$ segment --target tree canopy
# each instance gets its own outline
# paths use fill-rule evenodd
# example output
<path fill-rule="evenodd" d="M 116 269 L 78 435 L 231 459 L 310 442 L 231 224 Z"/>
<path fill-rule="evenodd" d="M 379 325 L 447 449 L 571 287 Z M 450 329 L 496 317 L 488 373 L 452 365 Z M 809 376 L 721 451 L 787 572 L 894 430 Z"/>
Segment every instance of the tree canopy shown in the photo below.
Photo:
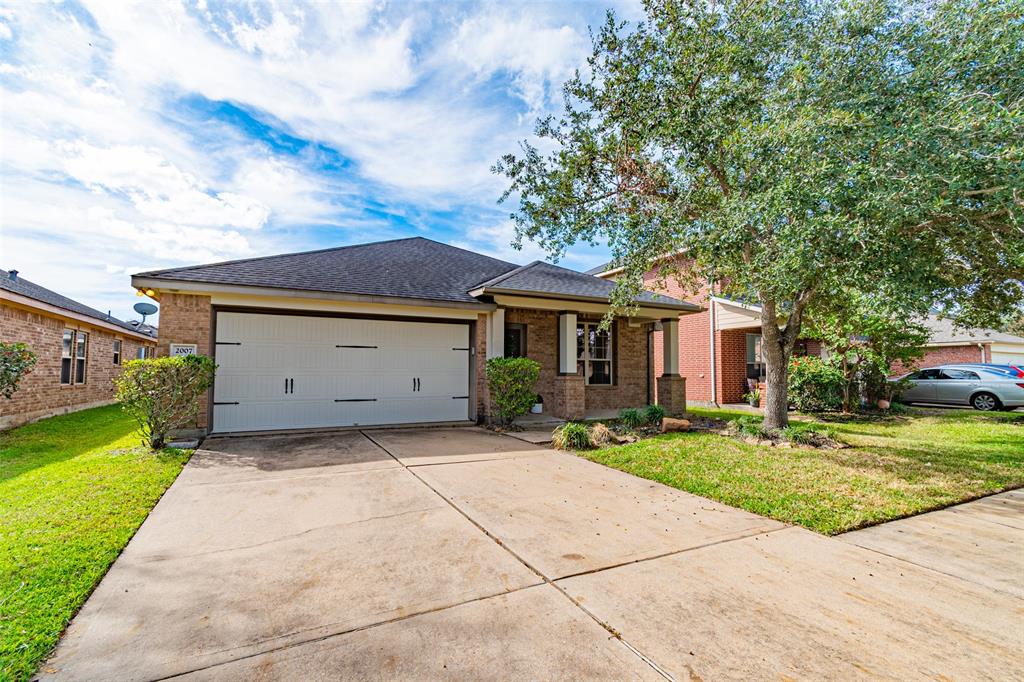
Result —
<path fill-rule="evenodd" d="M 1020 0 L 905 4 L 867 0 L 648 0 L 646 22 L 619 22 L 612 13 L 594 35 L 589 66 L 564 85 L 564 112 L 539 121 L 534 142 L 524 142 L 520 152 L 506 155 L 494 167 L 511 181 L 504 199 L 516 202 L 517 239 L 533 239 L 557 258 L 576 242 L 608 243 L 621 274 L 612 300 L 617 311 L 629 308 L 645 273 L 661 254 L 683 251 L 698 265 L 677 275 L 718 281 L 728 296 L 761 304 L 767 366 L 783 372 L 806 313 L 854 290 L 885 296 L 895 309 L 921 315 L 934 307 L 965 323 L 995 325 L 1024 297 L 1024 20 Z"/>

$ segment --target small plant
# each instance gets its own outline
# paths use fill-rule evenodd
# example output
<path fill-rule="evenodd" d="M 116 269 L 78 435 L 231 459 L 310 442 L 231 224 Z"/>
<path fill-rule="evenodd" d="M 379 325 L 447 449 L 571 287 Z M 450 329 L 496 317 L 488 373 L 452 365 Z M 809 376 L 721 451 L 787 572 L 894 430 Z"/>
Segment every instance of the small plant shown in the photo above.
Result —
<path fill-rule="evenodd" d="M 31 351 L 25 343 L 18 342 L 14 343 L 6 343 L 0 342 L 0 392 L 6 399 L 11 399 L 18 388 L 19 383 L 24 376 L 31 372 L 37 361 L 36 355 Z"/>
<path fill-rule="evenodd" d="M 492 409 L 492 416 L 496 418 L 500 424 L 507 426 L 513 423 L 516 418 L 528 412 L 538 400 L 535 385 L 539 376 L 540 364 L 527 358 L 491 358 L 486 365 L 486 373 Z"/>
<path fill-rule="evenodd" d="M 621 409 L 618 416 L 623 425 L 630 429 L 637 429 L 641 427 L 645 424 L 645 419 L 642 413 L 638 410 L 634 408 Z"/>
<path fill-rule="evenodd" d="M 644 409 L 643 416 L 646 424 L 656 427 L 660 426 L 663 419 L 666 415 L 666 411 L 662 406 L 655 404 L 651 404 Z"/>
<path fill-rule="evenodd" d="M 769 438 L 770 434 L 763 428 L 763 421 L 760 417 L 756 417 L 751 415 L 745 415 L 730 421 L 729 426 L 730 430 L 742 437 L 756 438 L 761 439 Z"/>
<path fill-rule="evenodd" d="M 760 390 L 757 388 L 753 388 L 742 396 L 747 401 L 750 406 L 755 407 L 759 406 L 761 397 Z"/>
<path fill-rule="evenodd" d="M 591 443 L 589 430 L 586 424 L 578 422 L 568 422 L 554 430 L 552 440 L 553 445 L 558 449 L 565 450 L 583 450 L 591 448 Z"/>
<path fill-rule="evenodd" d="M 609 444 L 612 440 L 613 433 L 604 423 L 598 422 L 591 425 L 589 431 L 589 435 L 590 445 L 595 448 L 600 448 Z"/>
<path fill-rule="evenodd" d="M 124 365 L 124 370 L 115 380 L 117 402 L 138 422 L 146 444 L 155 450 L 163 447 L 170 431 L 193 425 L 198 415 L 200 403 L 199 398 L 212 385 L 216 366 L 211 358 L 198 355 L 155 358 L 128 361 Z"/>

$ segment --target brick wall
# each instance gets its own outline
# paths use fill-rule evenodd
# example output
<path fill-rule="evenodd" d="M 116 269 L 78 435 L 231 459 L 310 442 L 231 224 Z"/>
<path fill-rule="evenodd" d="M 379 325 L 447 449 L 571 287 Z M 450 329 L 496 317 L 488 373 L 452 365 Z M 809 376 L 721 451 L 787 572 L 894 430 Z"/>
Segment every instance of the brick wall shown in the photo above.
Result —
<path fill-rule="evenodd" d="M 584 390 L 585 410 L 589 412 L 600 410 L 617 410 L 624 407 L 642 406 L 647 402 L 648 369 L 647 356 L 647 326 L 630 327 L 626 320 L 615 320 L 614 350 L 616 383 L 611 386 L 587 386 Z M 536 389 L 545 401 L 545 411 L 551 413 L 554 408 L 551 401 L 557 391 L 556 382 L 558 375 L 558 313 L 554 311 L 511 308 L 505 310 L 505 324 L 526 324 L 527 346 L 527 356 L 542 365 Z"/>
<path fill-rule="evenodd" d="M 716 371 L 717 395 L 719 403 L 723 404 L 743 402 L 743 394 L 747 392 L 746 375 L 746 335 L 751 330 L 743 329 L 735 330 L 719 330 L 715 332 L 717 354 Z"/>
<path fill-rule="evenodd" d="M 909 364 L 897 363 L 892 364 L 891 372 L 893 376 L 904 374 L 918 368 L 945 364 L 960 363 L 978 363 L 983 362 L 981 349 L 975 344 L 966 344 L 965 345 L 934 347 L 928 348 L 922 358 Z M 990 344 L 985 344 L 984 362 L 990 362 L 991 354 Z"/>
<path fill-rule="evenodd" d="M 198 353 L 210 356 L 214 355 L 212 342 L 213 338 L 211 297 L 182 294 L 162 293 L 160 299 L 160 318 L 157 356 L 168 356 L 170 344 L 196 344 Z M 209 392 L 201 398 L 199 414 L 195 428 L 204 430 L 208 425 Z"/>
<path fill-rule="evenodd" d="M 488 410 L 489 395 L 486 376 L 487 346 L 487 326 L 488 316 L 480 313 L 477 318 L 475 333 L 476 383 L 477 417 L 478 421 L 482 421 L 486 415 Z"/>
<path fill-rule="evenodd" d="M 37 365 L 22 381 L 12 399 L 0 398 L 0 428 L 7 428 L 49 416 L 70 412 L 112 402 L 114 395 L 113 379 L 121 372 L 122 366 L 113 363 L 113 344 L 115 339 L 121 339 L 121 362 L 136 358 L 140 345 L 154 346 L 126 334 L 21 306 L 0 303 L 0 342 L 25 342 L 37 356 Z M 88 334 L 86 383 L 82 384 L 62 385 L 60 381 L 62 338 L 64 330 L 82 331 Z"/>

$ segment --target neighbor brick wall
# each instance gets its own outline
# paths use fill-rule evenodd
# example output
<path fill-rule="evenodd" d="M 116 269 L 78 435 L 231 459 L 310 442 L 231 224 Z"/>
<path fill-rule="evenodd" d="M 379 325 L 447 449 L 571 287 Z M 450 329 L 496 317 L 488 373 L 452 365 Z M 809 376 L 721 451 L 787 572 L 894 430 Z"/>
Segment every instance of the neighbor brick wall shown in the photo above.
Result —
<path fill-rule="evenodd" d="M 983 361 L 981 349 L 975 344 L 935 347 L 926 349 L 925 355 L 921 359 L 906 364 L 898 362 L 892 364 L 891 371 L 892 376 L 904 374 L 918 368 L 953 363 L 979 363 Z M 984 362 L 990 362 L 991 354 L 990 344 L 985 344 Z"/>
<path fill-rule="evenodd" d="M 723 404 L 743 402 L 743 394 L 747 392 L 746 375 L 746 335 L 750 331 L 745 329 L 719 330 L 715 332 L 717 354 L 716 371 L 717 395 L 719 403 Z"/>
<path fill-rule="evenodd" d="M 150 343 L 97 326 L 18 305 L 0 303 L 0 342 L 25 342 L 37 356 L 37 363 L 31 372 L 24 377 L 12 399 L 0 398 L 0 428 L 6 428 L 49 416 L 70 412 L 112 402 L 114 395 L 113 379 L 122 372 L 123 362 L 136 358 L 140 345 L 154 346 L 156 342 Z M 64 385 L 60 384 L 60 370 L 63 330 L 81 331 L 88 334 L 86 383 L 82 384 Z M 113 364 L 113 343 L 116 338 L 122 341 L 122 365 Z"/>
<path fill-rule="evenodd" d="M 185 294 L 162 293 L 159 300 L 160 306 L 160 317 L 157 356 L 169 356 L 170 344 L 196 344 L 198 353 L 204 355 L 213 356 L 212 306 L 210 297 Z M 200 399 L 199 416 L 194 428 L 203 429 L 208 427 L 208 411 L 210 392 Z"/>

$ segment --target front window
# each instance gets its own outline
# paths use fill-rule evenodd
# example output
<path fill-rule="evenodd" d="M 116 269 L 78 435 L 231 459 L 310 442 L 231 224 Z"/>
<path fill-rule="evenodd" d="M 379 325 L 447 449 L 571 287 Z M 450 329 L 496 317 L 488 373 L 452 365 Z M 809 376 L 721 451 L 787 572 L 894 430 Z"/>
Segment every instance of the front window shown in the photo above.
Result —
<path fill-rule="evenodd" d="M 60 384 L 72 384 L 73 361 L 72 357 L 73 353 L 75 332 L 66 329 L 63 333 L 61 355 L 60 380 Z"/>
<path fill-rule="evenodd" d="M 88 334 L 81 332 L 77 332 L 76 337 L 75 364 L 75 384 L 84 384 L 86 380 L 87 341 Z"/>
<path fill-rule="evenodd" d="M 577 371 L 584 375 L 586 384 L 595 385 L 612 385 L 613 344 L 612 337 L 610 330 L 599 330 L 599 322 L 584 322 L 577 325 Z"/>
<path fill-rule="evenodd" d="M 508 358 L 527 357 L 527 338 L 526 325 L 522 324 L 507 324 L 505 328 L 504 339 L 504 357 Z"/>
<path fill-rule="evenodd" d="M 763 381 L 765 377 L 765 366 L 762 353 L 762 338 L 760 334 L 746 334 L 746 378 L 752 380 Z"/>

